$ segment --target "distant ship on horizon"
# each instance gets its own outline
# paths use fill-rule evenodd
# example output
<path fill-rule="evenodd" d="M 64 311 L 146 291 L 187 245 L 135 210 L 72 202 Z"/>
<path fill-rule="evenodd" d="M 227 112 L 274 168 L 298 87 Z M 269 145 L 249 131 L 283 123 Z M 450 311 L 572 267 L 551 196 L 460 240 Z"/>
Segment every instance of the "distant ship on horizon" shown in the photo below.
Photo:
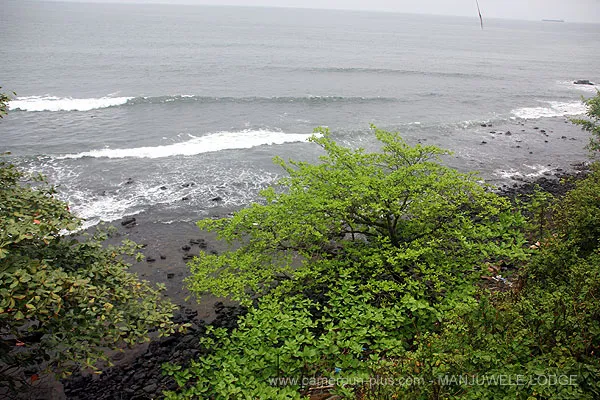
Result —
<path fill-rule="evenodd" d="M 565 20 L 561 19 L 542 19 L 543 22 L 565 22 Z"/>

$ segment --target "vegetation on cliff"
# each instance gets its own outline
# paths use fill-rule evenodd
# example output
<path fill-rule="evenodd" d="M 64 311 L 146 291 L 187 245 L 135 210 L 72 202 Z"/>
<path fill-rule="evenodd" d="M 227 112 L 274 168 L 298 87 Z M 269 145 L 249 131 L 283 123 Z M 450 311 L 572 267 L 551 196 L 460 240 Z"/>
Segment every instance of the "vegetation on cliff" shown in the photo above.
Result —
<path fill-rule="evenodd" d="M 580 126 L 591 134 L 590 142 L 588 148 L 591 152 L 596 152 L 600 151 L 600 90 L 596 96 L 585 100 L 584 101 L 587 107 L 586 114 L 587 118 L 577 118 L 572 120 L 572 122 Z"/>
<path fill-rule="evenodd" d="M 200 228 L 218 231 L 222 238 L 242 244 L 234 250 L 218 255 L 204 254 L 191 263 L 190 287 L 198 293 L 209 291 L 218 295 L 228 295 L 252 307 L 232 333 L 216 329 L 205 345 L 213 352 L 184 370 L 177 366 L 165 367 L 182 384 L 183 390 L 169 398 L 227 398 L 237 393 L 253 398 L 295 398 L 308 393 L 307 382 L 334 379 L 353 383 L 330 388 L 336 393 L 351 396 L 387 360 L 400 360 L 416 348 L 422 335 L 440 331 L 456 309 L 470 309 L 478 304 L 477 281 L 490 265 L 514 265 L 522 263 L 527 257 L 523 228 L 524 218 L 512 208 L 508 200 L 495 194 L 479 183 L 475 175 L 460 173 L 437 162 L 436 157 L 447 152 L 432 146 L 408 146 L 397 134 L 374 129 L 374 134 L 382 143 L 381 151 L 373 153 L 340 147 L 325 129 L 311 139 L 326 152 L 318 165 L 276 160 L 290 175 L 279 182 L 280 187 L 263 191 L 264 201 L 239 212 L 231 219 L 200 221 Z"/>

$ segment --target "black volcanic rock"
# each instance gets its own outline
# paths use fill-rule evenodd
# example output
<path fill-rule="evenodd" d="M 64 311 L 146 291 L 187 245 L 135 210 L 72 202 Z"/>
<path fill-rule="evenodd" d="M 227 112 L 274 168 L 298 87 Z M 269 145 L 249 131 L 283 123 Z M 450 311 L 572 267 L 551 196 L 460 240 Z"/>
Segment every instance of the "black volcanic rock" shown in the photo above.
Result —
<path fill-rule="evenodd" d="M 127 217 L 129 218 L 125 218 L 122 222 L 121 220 L 121 225 L 127 228 L 130 228 L 136 225 L 136 218 L 131 217 Z"/>

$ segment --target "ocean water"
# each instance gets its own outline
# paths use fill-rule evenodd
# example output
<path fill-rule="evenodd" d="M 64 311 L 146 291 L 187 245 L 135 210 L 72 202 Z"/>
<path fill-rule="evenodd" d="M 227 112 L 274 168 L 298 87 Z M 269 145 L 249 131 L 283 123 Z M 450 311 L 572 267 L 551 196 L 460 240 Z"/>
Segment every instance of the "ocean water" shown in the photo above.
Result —
<path fill-rule="evenodd" d="M 0 151 L 12 151 L 11 160 L 28 170 L 44 172 L 87 226 L 143 212 L 157 222 L 189 221 L 234 210 L 256 199 L 259 190 L 274 182 L 283 172 L 271 162 L 273 156 L 315 161 L 321 151 L 307 140 L 316 126 L 328 126 L 340 142 L 355 147 L 377 148 L 368 126 L 400 131 L 408 142 L 440 145 L 455 152 L 443 161 L 462 170 L 480 170 L 482 178 L 497 184 L 510 183 L 513 176 L 535 176 L 585 160 L 587 135 L 567 122 L 569 117 L 583 114 L 582 96 L 594 96 L 596 87 L 572 84 L 577 79 L 600 81 L 600 25 L 489 20 L 481 31 L 478 19 L 384 13 L 262 8 L 155 5 L 110 5 L 0 0 L 0 87 L 17 93 L 7 117 L 0 121 Z"/>

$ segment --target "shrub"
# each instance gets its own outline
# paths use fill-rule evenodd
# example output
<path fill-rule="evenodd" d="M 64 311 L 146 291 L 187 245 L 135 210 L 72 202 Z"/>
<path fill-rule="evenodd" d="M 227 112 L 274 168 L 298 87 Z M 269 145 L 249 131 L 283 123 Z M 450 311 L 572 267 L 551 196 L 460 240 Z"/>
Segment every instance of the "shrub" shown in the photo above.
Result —
<path fill-rule="evenodd" d="M 436 157 L 447 152 L 432 146 L 409 146 L 396 134 L 375 129 L 374 134 L 382 143 L 382 151 L 374 153 L 344 148 L 335 143 L 328 131 L 320 130 L 311 140 L 326 152 L 318 165 L 275 159 L 290 176 L 280 180 L 279 186 L 265 190 L 263 204 L 254 204 L 228 219 L 200 221 L 199 227 L 216 231 L 233 246 L 230 251 L 217 255 L 203 253 L 191 263 L 190 289 L 200 295 L 206 291 L 230 297 L 252 307 L 239 321 L 239 327 L 230 333 L 218 331 L 205 343 L 209 353 L 188 367 L 167 365 L 166 372 L 176 378 L 180 391 L 167 394 L 167 398 L 228 398 L 242 395 L 251 398 L 296 398 L 313 393 L 316 386 L 332 379 L 326 390 L 349 396 L 379 361 L 402 356 L 414 347 L 416 338 L 428 331 L 436 332 L 446 313 L 460 305 L 474 303 L 475 282 L 486 262 L 519 262 L 527 257 L 523 248 L 522 217 L 512 210 L 508 201 L 490 192 L 471 174 L 463 174 L 439 164 Z"/>
<path fill-rule="evenodd" d="M 509 294 L 482 293 L 479 302 L 468 307 L 457 309 L 444 320 L 442 332 L 430 332 L 420 337 L 415 350 L 393 360 L 392 364 L 383 362 L 372 372 L 397 379 L 411 375 L 428 384 L 403 387 L 363 387 L 365 398 L 374 399 L 383 396 L 396 396 L 409 399 L 476 399 L 480 398 L 533 399 L 600 399 L 600 386 L 597 378 L 600 374 L 600 361 L 598 354 L 600 343 L 600 235 L 598 216 L 600 212 L 600 170 L 596 165 L 590 176 L 577 183 L 576 187 L 554 206 L 552 218 L 556 221 L 544 242 L 521 272 L 521 289 Z"/>

